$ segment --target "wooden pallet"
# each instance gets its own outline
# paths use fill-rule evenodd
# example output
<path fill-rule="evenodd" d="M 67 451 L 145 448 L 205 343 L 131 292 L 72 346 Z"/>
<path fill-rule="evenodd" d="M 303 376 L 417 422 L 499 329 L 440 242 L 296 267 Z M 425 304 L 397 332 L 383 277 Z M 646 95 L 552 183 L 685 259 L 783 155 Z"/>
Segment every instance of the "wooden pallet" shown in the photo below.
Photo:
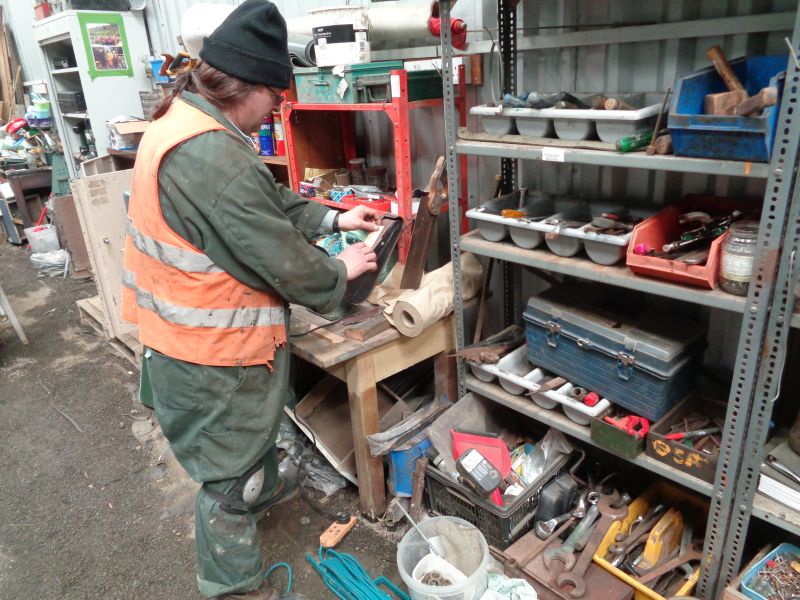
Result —
<path fill-rule="evenodd" d="M 122 334 L 119 338 L 110 335 L 110 326 L 107 319 L 99 296 L 94 297 L 78 300 L 76 304 L 79 310 L 81 323 L 90 327 L 99 335 L 103 337 L 115 351 L 129 361 L 135 367 L 139 369 L 141 365 L 142 346 L 135 335 L 131 333 Z"/>

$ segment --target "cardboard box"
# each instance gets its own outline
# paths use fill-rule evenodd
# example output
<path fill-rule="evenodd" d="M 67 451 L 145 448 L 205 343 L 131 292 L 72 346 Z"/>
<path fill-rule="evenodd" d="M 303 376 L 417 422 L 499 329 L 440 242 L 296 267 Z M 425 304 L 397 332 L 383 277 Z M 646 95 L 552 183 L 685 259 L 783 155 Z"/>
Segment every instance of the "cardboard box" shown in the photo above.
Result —
<path fill-rule="evenodd" d="M 366 63 L 370 62 L 370 45 L 368 38 L 367 28 L 360 24 L 345 23 L 339 24 L 314 27 L 313 32 L 315 54 L 317 66 L 322 67 Z"/>
<path fill-rule="evenodd" d="M 109 133 L 109 147 L 116 150 L 135 150 L 139 143 L 149 122 L 142 120 L 107 122 Z"/>
<path fill-rule="evenodd" d="M 669 440 L 665 437 L 670 431 L 671 425 L 678 423 L 690 412 L 702 411 L 710 417 L 724 421 L 727 407 L 726 403 L 713 400 L 694 394 L 686 398 L 667 413 L 656 424 L 651 426 L 647 437 L 646 454 L 656 460 L 709 483 L 713 483 L 715 477 L 718 459 L 718 455 L 709 455 L 683 443 L 677 440 Z"/>

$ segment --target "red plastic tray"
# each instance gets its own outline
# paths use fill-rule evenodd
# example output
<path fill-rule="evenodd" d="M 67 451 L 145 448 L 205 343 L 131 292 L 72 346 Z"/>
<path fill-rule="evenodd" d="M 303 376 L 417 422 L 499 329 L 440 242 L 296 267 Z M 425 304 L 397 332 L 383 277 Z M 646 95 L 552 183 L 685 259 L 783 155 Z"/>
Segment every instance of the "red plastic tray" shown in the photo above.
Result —
<path fill-rule="evenodd" d="M 759 210 L 759 205 L 749 199 L 721 197 L 704 195 L 689 195 L 639 224 L 634 228 L 627 252 L 626 264 L 635 273 L 679 283 L 711 289 L 715 289 L 717 285 L 721 246 L 728 234 L 723 235 L 713 241 L 706 265 L 691 265 L 668 259 L 636 254 L 632 250 L 639 244 L 660 250 L 663 245 L 680 237 L 681 233 L 697 225 L 679 225 L 678 216 L 683 213 L 693 211 L 702 211 L 714 216 L 722 216 L 736 210 Z"/>

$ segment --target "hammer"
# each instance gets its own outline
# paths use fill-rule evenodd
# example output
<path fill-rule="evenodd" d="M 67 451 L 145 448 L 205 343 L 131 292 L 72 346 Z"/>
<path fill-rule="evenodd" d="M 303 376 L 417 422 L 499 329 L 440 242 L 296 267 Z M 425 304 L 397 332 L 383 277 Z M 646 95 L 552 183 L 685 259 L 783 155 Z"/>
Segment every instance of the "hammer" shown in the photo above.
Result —
<path fill-rule="evenodd" d="M 707 56 L 724 82 L 729 91 L 706 95 L 704 105 L 705 113 L 711 115 L 732 115 L 736 106 L 748 99 L 748 93 L 731 68 L 722 50 L 718 45 L 707 50 Z"/>

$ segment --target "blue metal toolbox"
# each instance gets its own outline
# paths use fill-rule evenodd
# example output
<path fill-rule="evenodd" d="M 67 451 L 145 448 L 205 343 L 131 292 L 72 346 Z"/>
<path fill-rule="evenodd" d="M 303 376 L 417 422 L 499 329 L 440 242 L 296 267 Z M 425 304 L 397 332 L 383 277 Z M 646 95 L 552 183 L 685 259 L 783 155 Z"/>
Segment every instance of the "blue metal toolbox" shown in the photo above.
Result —
<path fill-rule="evenodd" d="M 621 296 L 595 287 L 569 285 L 556 287 L 530 299 L 523 316 L 526 325 L 528 358 L 531 363 L 562 376 L 572 383 L 592 390 L 616 404 L 651 420 L 657 420 L 691 391 L 696 364 L 703 349 L 705 335 L 704 326 L 680 316 L 666 313 L 633 302 L 623 305 Z"/>

